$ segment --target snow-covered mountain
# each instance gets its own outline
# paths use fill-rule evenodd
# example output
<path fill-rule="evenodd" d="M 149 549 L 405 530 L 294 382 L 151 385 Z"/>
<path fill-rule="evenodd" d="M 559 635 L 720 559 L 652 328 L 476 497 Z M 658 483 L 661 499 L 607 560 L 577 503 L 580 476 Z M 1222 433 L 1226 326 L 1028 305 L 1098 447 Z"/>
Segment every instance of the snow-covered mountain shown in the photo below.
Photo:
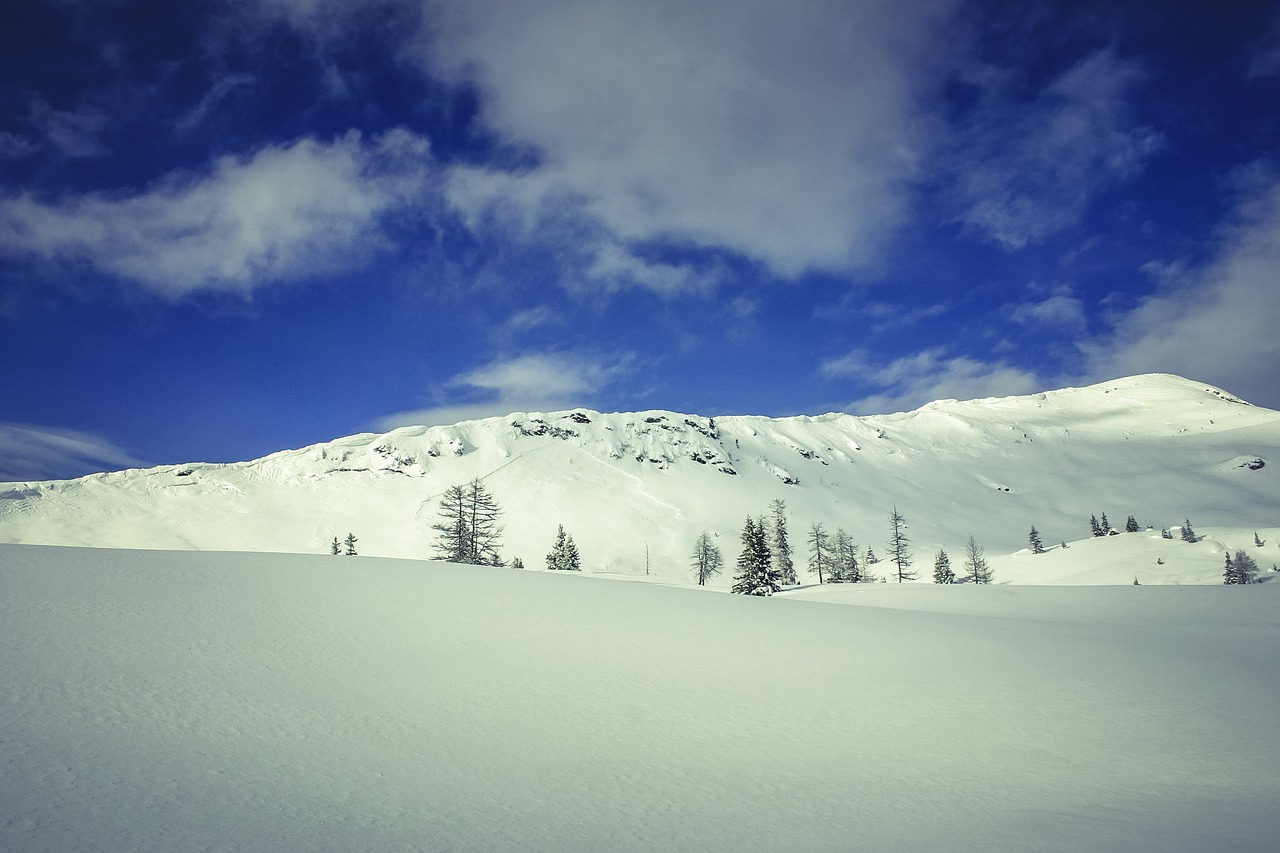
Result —
<path fill-rule="evenodd" d="M 651 577 L 666 582 L 691 583 L 688 565 L 694 538 L 705 529 L 718 537 L 730 574 L 744 517 L 764 513 L 773 499 L 784 499 L 797 561 L 803 567 L 805 530 L 815 522 L 846 529 L 861 546 L 884 555 L 888 514 L 895 505 L 908 521 L 916 567 L 927 579 L 935 549 L 946 546 L 955 564 L 970 533 L 986 548 L 999 580 L 1031 583 L 1116 582 L 1220 582 L 1223 551 L 1248 547 L 1265 571 L 1280 558 L 1280 413 L 1246 403 L 1219 389 L 1171 375 L 1147 375 L 1028 396 L 932 403 L 909 413 L 864 417 L 836 414 L 778 419 L 750 416 L 712 418 L 659 411 L 607 415 L 589 410 L 518 414 L 442 427 L 406 427 L 382 434 L 361 434 L 241 463 L 180 465 L 98 474 L 73 480 L 0 485 L 0 542 L 139 548 L 326 553 L 330 540 L 354 532 L 362 555 L 423 558 L 432 556 L 439 497 L 450 486 L 480 477 L 504 509 L 504 555 L 539 569 L 561 523 L 581 548 L 585 571 Z M 1105 513 L 1116 528 L 1133 514 L 1144 531 L 1038 554 L 1020 553 L 1034 524 L 1048 547 L 1089 538 L 1089 517 Z M 1189 519 L 1204 541 L 1191 545 L 1159 536 Z"/>

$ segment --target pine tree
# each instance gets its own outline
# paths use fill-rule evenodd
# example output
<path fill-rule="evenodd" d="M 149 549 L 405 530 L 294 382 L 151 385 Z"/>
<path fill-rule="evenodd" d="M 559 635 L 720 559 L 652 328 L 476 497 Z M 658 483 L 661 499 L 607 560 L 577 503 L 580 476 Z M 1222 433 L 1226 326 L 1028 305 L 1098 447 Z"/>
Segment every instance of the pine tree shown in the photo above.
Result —
<path fill-rule="evenodd" d="M 1129 533 L 1138 532 L 1140 526 L 1133 515 L 1129 515 L 1126 522 L 1125 528 L 1125 532 Z"/>
<path fill-rule="evenodd" d="M 1039 533 L 1033 524 L 1029 534 L 1029 542 L 1030 548 L 1033 554 L 1040 554 L 1045 552 Z"/>
<path fill-rule="evenodd" d="M 581 570 L 580 556 L 576 545 L 573 540 L 572 536 L 565 532 L 563 525 L 558 525 L 557 535 L 552 551 L 548 553 L 546 560 L 547 570 L 577 571 Z"/>
<path fill-rule="evenodd" d="M 857 583 L 862 581 L 862 576 L 857 555 L 857 546 L 847 532 L 840 527 L 833 536 L 831 543 L 831 554 L 830 583 Z"/>
<path fill-rule="evenodd" d="M 935 584 L 953 584 L 955 581 L 955 574 L 951 567 L 949 558 L 945 550 L 940 548 L 935 558 L 935 562 L 933 578 Z"/>
<path fill-rule="evenodd" d="M 1243 550 L 1237 550 L 1233 561 L 1237 584 L 1255 584 L 1258 571 L 1257 565 L 1252 557 Z"/>
<path fill-rule="evenodd" d="M 520 557 L 516 557 L 511 560 L 510 567 L 512 568 L 521 570 L 525 568 L 523 561 Z"/>
<path fill-rule="evenodd" d="M 338 538 L 334 537 L 331 544 L 331 555 L 341 555 L 341 544 Z"/>
<path fill-rule="evenodd" d="M 906 519 L 897 511 L 895 503 L 890 517 L 891 533 L 888 545 L 890 557 L 896 568 L 897 581 L 901 583 L 908 580 L 915 580 L 917 576 L 910 568 L 912 562 L 909 551 L 909 540 L 906 534 Z"/>
<path fill-rule="evenodd" d="M 1255 530 L 1254 535 L 1254 543 L 1256 547 L 1263 547 L 1265 541 L 1260 539 L 1258 534 Z"/>
<path fill-rule="evenodd" d="M 1094 537 L 1100 537 L 1104 535 L 1096 515 L 1091 515 L 1090 523 L 1091 531 L 1091 535 Z"/>
<path fill-rule="evenodd" d="M 1192 527 L 1188 517 L 1187 517 L 1181 531 L 1181 537 L 1183 541 L 1193 543 L 1198 539 Z"/>
<path fill-rule="evenodd" d="M 742 535 L 743 549 L 738 559 L 739 572 L 735 577 L 732 592 L 745 595 L 769 596 L 781 589 L 781 579 L 772 564 L 772 557 L 768 545 L 763 518 L 758 521 L 748 517 Z"/>
<path fill-rule="evenodd" d="M 828 537 L 821 523 L 814 523 L 810 528 L 807 541 L 810 553 L 809 558 L 809 572 L 817 574 L 820 585 L 826 582 L 824 575 L 830 565 Z"/>
<path fill-rule="evenodd" d="M 1100 535 L 1104 536 L 1111 535 L 1112 529 L 1104 511 L 1101 516 L 1100 523 Z"/>
<path fill-rule="evenodd" d="M 440 502 L 440 520 L 431 526 L 437 531 L 436 559 L 456 563 L 499 566 L 503 564 L 498 550 L 501 540 L 502 528 L 498 522 L 501 514 L 498 504 L 479 479 L 473 479 L 469 484 L 450 486 L 442 496 Z"/>
<path fill-rule="evenodd" d="M 770 542 L 774 567 L 784 585 L 797 585 L 798 581 L 789 542 L 785 512 L 785 502 L 781 499 L 776 499 L 770 504 L 771 518 Z"/>
<path fill-rule="evenodd" d="M 693 554 L 693 566 L 699 585 L 705 585 L 707 581 L 721 572 L 723 564 L 723 556 L 708 532 L 702 532 L 695 542 Z"/>
<path fill-rule="evenodd" d="M 1230 552 L 1227 552 L 1225 556 L 1225 563 L 1223 576 L 1224 578 L 1223 585 L 1234 585 L 1240 583 L 1239 577 Z"/>
<path fill-rule="evenodd" d="M 965 568 L 969 572 L 968 579 L 975 584 L 990 584 L 993 579 L 993 573 L 988 562 L 984 559 L 984 551 L 976 542 L 971 534 L 966 542 L 966 553 Z"/>
<path fill-rule="evenodd" d="M 841 563 L 843 572 L 847 581 L 853 583 L 864 583 L 868 581 L 869 572 L 865 567 L 860 565 L 858 557 L 858 545 L 845 533 L 846 545 L 843 552 L 839 554 L 838 558 Z M 842 529 L 837 533 L 844 533 Z"/>
<path fill-rule="evenodd" d="M 343 543 L 344 547 L 344 555 L 353 556 L 357 555 L 355 544 L 358 541 L 354 534 L 349 532 Z"/>

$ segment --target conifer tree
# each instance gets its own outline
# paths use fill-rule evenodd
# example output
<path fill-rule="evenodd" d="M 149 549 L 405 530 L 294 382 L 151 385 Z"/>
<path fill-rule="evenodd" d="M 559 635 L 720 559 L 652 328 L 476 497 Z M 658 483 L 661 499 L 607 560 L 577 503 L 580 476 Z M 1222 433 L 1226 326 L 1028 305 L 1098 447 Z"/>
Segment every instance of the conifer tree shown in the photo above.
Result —
<path fill-rule="evenodd" d="M 573 540 L 572 536 L 565 532 L 563 525 L 558 525 L 558 529 L 556 539 L 552 549 L 546 557 L 547 570 L 577 571 L 581 570 L 580 556 L 576 545 Z"/>
<path fill-rule="evenodd" d="M 1100 536 L 1106 536 L 1111 535 L 1112 529 L 1104 511 L 1101 516 L 1100 523 Z"/>
<path fill-rule="evenodd" d="M 501 542 L 502 526 L 498 523 L 501 513 L 497 502 L 478 478 L 465 485 L 455 485 L 447 488 L 440 501 L 440 519 L 432 526 L 437 532 L 436 559 L 457 563 L 499 566 L 503 564 L 498 549 Z"/>
<path fill-rule="evenodd" d="M 1227 568 L 1224 574 L 1224 583 L 1247 584 L 1255 583 L 1258 567 L 1252 557 L 1243 550 L 1237 550 L 1233 559 L 1228 553 L 1227 560 Z M 1228 578 L 1233 575 L 1234 581 Z"/>
<path fill-rule="evenodd" d="M 864 582 L 864 573 L 860 567 L 857 552 L 858 546 L 841 527 L 836 533 L 833 540 L 833 572 L 838 573 L 842 581 L 848 583 L 855 583 Z"/>
<path fill-rule="evenodd" d="M 917 578 L 917 574 L 909 569 L 912 563 L 909 551 L 909 540 L 906 533 L 906 521 L 903 515 L 897 511 L 895 503 L 890 517 L 891 533 L 888 544 L 890 561 L 894 563 L 896 576 L 899 583 Z"/>
<path fill-rule="evenodd" d="M 1263 547 L 1265 541 L 1260 539 L 1258 534 L 1255 530 L 1254 535 L 1254 543 L 1256 547 Z"/>
<path fill-rule="evenodd" d="M 1232 585 L 1240 583 L 1236 568 L 1231 553 L 1228 551 L 1225 556 L 1225 563 L 1223 576 L 1224 578 L 1223 585 Z"/>
<path fill-rule="evenodd" d="M 820 522 L 812 525 L 809 531 L 807 542 L 809 549 L 809 572 L 818 574 L 819 584 L 827 582 L 825 575 L 829 568 L 831 559 L 829 554 L 828 535 Z"/>
<path fill-rule="evenodd" d="M 944 549 L 940 548 L 936 555 L 933 576 L 934 583 L 939 584 L 953 584 L 955 581 L 955 574 L 951 567 L 949 557 Z"/>
<path fill-rule="evenodd" d="M 1126 522 L 1125 528 L 1125 532 L 1129 533 L 1138 532 L 1140 526 L 1133 515 L 1129 515 Z"/>
<path fill-rule="evenodd" d="M 798 581 L 789 542 L 785 512 L 785 502 L 781 499 L 776 499 L 770 504 L 771 526 L 769 539 L 774 567 L 784 585 L 797 585 Z"/>
<path fill-rule="evenodd" d="M 1029 545 L 1033 554 L 1040 554 L 1045 552 L 1039 533 L 1033 524 L 1029 534 Z"/>
<path fill-rule="evenodd" d="M 1185 521 L 1181 531 L 1181 539 L 1186 542 L 1193 543 L 1198 539 L 1192 527 L 1188 517 Z"/>
<path fill-rule="evenodd" d="M 738 559 L 738 572 L 731 592 L 742 594 L 760 596 L 769 596 L 781 589 L 780 577 L 774 568 L 767 540 L 764 519 L 756 520 L 748 517 L 742 533 L 743 549 Z"/>
<path fill-rule="evenodd" d="M 975 584 L 990 584 L 993 579 L 993 573 L 988 562 L 984 559 L 984 551 L 976 542 L 971 534 L 966 542 L 966 554 L 965 567 L 968 572 L 969 581 Z"/>
<path fill-rule="evenodd" d="M 1091 515 L 1090 523 L 1091 531 L 1091 535 L 1094 537 L 1100 537 L 1104 535 L 1096 515 Z"/>
<path fill-rule="evenodd" d="M 341 555 L 341 544 L 338 538 L 335 536 L 332 541 L 331 546 L 331 555 Z"/>
<path fill-rule="evenodd" d="M 723 564 L 723 557 L 719 549 L 715 544 L 710 534 L 703 531 L 696 539 L 693 554 L 693 566 L 699 585 L 705 585 L 707 581 L 721 572 Z"/>
<path fill-rule="evenodd" d="M 355 544 L 358 541 L 354 534 L 349 532 L 343 543 L 344 547 L 344 555 L 353 556 L 357 555 Z"/>

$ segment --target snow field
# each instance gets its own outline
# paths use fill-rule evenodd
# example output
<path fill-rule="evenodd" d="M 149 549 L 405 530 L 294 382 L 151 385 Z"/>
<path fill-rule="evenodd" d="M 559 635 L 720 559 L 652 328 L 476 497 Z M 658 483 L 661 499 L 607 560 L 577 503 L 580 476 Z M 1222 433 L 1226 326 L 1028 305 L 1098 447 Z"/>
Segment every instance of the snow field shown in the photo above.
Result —
<path fill-rule="evenodd" d="M 1280 587 L 951 587 L 879 585 L 808 588 L 766 600 L 568 575 L 369 558 L 62 548 L 0 545 L 0 666 L 7 688 L 0 700 L 0 849 L 421 850 L 1270 850 L 1279 836 Z"/>

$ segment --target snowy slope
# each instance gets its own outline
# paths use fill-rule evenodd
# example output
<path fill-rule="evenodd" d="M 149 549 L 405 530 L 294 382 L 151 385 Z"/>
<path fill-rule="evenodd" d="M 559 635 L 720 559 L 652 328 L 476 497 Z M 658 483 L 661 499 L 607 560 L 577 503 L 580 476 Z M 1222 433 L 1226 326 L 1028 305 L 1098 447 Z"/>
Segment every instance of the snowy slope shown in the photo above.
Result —
<path fill-rule="evenodd" d="M 587 571 L 643 576 L 646 567 L 665 582 L 688 582 L 688 554 L 699 531 L 713 531 L 731 565 L 744 516 L 763 513 L 774 498 L 785 499 L 798 559 L 804 562 L 803 534 L 814 521 L 845 529 L 883 556 L 888 514 L 894 504 L 908 519 L 917 568 L 927 577 L 935 548 L 945 545 L 956 564 L 970 532 L 998 562 L 997 580 L 1062 583 L 1179 582 L 1218 582 L 1224 549 L 1251 547 L 1256 529 L 1268 544 L 1255 558 L 1265 569 L 1280 558 L 1280 413 L 1249 405 L 1216 388 L 1169 375 L 1149 375 L 1023 397 L 933 403 L 913 412 L 873 417 L 700 417 L 667 412 L 605 414 L 589 411 L 526 413 L 444 427 L 398 429 L 381 435 L 363 434 L 238 464 L 196 464 L 93 475 L 75 481 L 0 485 L 0 541 L 133 548 L 324 552 L 332 538 L 355 532 L 363 555 L 430 557 L 439 496 L 450 485 L 480 477 L 505 509 L 505 555 L 539 568 L 560 523 L 577 539 Z M 1032 523 L 1048 545 L 1087 538 L 1089 515 L 1105 513 L 1119 527 L 1130 513 L 1157 531 L 1188 519 L 1208 541 L 1175 553 L 1155 572 L 1169 545 L 1135 533 L 1123 547 L 1109 540 L 1088 567 L 1071 558 L 1084 552 L 1038 555 L 1034 564 L 1002 558 L 1025 547 Z"/>
<path fill-rule="evenodd" d="M 761 599 L 565 575 L 370 558 L 82 549 L 0 545 L 0 673 L 0 850 L 538 851 L 665 850 L 1086 851 L 1271 851 L 1280 832 L 1280 737 L 1280 584 L 1246 587 L 827 586 Z"/>

